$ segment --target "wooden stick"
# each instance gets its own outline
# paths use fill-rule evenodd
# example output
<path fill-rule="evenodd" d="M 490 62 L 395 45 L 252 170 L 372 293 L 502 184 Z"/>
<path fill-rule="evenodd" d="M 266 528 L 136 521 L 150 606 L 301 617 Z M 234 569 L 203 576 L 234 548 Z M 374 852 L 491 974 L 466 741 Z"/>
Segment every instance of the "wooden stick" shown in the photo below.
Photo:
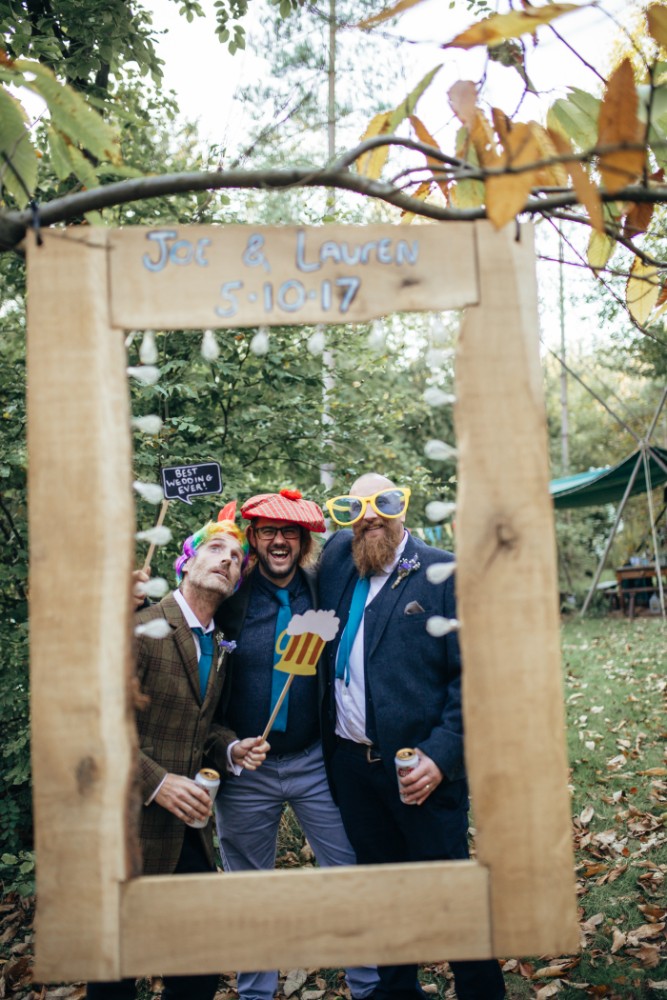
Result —
<path fill-rule="evenodd" d="M 148 572 L 156 546 L 155 543 L 151 543 L 142 568 L 142 572 Z M 163 499 L 159 515 L 155 527 L 160 527 L 163 522 L 170 502 L 169 499 Z"/>
<path fill-rule="evenodd" d="M 262 740 L 265 740 L 273 725 L 276 719 L 282 704 L 288 692 L 290 686 L 294 678 L 295 674 L 290 674 L 277 701 L 262 735 Z"/>

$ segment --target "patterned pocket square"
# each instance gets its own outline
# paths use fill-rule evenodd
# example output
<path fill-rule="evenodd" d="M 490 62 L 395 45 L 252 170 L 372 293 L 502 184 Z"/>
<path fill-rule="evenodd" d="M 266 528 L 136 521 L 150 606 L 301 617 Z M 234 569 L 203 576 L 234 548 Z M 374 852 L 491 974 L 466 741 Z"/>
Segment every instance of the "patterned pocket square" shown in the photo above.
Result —
<path fill-rule="evenodd" d="M 425 609 L 416 601 L 412 601 L 406 605 L 404 609 L 404 615 L 412 615 L 416 614 L 423 613 Z"/>

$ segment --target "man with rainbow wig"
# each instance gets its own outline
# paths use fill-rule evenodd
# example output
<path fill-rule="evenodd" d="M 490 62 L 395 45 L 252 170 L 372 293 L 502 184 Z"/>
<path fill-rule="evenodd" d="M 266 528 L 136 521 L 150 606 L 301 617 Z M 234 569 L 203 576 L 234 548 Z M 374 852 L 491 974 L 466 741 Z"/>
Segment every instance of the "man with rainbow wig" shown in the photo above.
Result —
<path fill-rule="evenodd" d="M 193 780 L 203 765 L 213 767 L 224 777 L 229 763 L 237 770 L 254 771 L 263 761 L 270 746 L 258 736 L 239 740 L 222 722 L 228 685 L 227 661 L 233 645 L 213 621 L 219 606 L 238 589 L 249 546 L 242 531 L 234 523 L 235 503 L 224 508 L 217 522 L 210 522 L 186 539 L 175 565 L 178 587 L 159 602 L 138 612 L 135 618 L 137 641 L 137 672 L 141 704 L 136 713 L 139 748 L 139 776 L 141 796 L 140 838 L 144 875 L 215 872 L 210 795 Z M 163 1000 L 212 1000 L 217 990 L 219 975 L 164 976 Z M 87 1000 L 134 1000 L 137 994 L 134 979 L 88 985 Z M 199 829 L 190 824 L 205 822 Z"/>

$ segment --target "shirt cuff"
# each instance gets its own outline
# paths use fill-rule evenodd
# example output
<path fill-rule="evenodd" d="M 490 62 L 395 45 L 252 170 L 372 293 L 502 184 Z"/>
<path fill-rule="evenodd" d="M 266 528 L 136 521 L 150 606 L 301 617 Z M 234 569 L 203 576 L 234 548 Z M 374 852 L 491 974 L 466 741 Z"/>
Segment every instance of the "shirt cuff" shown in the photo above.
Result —
<path fill-rule="evenodd" d="M 228 771 L 237 776 L 241 774 L 243 770 L 241 766 L 235 763 L 232 757 L 232 750 L 234 746 L 238 744 L 241 741 L 237 739 L 233 741 L 228 745 L 226 753 L 227 753 L 227 763 Z"/>
<path fill-rule="evenodd" d="M 144 803 L 144 806 L 148 806 L 155 798 L 159 792 L 166 779 L 167 775 L 166 773 L 162 779 L 149 797 Z"/>

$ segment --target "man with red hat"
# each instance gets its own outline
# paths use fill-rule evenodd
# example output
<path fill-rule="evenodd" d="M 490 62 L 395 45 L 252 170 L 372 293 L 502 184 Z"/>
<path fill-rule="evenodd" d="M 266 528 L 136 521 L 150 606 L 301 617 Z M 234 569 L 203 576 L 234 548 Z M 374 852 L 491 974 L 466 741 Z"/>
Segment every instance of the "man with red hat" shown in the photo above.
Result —
<path fill-rule="evenodd" d="M 236 644 L 231 667 L 231 685 L 226 722 L 240 739 L 263 732 L 286 681 L 286 673 L 273 668 L 280 658 L 275 643 L 294 614 L 301 615 L 315 607 L 314 581 L 308 570 L 316 560 L 318 547 L 312 533 L 325 532 L 322 510 L 294 489 L 250 497 L 242 506 L 241 515 L 250 522 L 246 533 L 256 564 L 237 593 L 220 607 L 215 621 Z M 295 676 L 269 735 L 271 748 L 261 768 L 253 772 L 237 769 L 221 789 L 215 805 L 221 853 L 226 870 L 237 871 L 274 868 L 279 823 L 285 801 L 291 805 L 321 867 L 354 864 L 356 859 L 330 791 L 322 755 L 319 726 L 317 676 Z M 240 1000 L 272 1000 L 276 991 L 279 973 L 275 972 L 240 972 L 237 978 Z M 346 969 L 347 980 L 353 999 L 371 997 L 377 981 L 377 970 L 372 966 Z"/>

